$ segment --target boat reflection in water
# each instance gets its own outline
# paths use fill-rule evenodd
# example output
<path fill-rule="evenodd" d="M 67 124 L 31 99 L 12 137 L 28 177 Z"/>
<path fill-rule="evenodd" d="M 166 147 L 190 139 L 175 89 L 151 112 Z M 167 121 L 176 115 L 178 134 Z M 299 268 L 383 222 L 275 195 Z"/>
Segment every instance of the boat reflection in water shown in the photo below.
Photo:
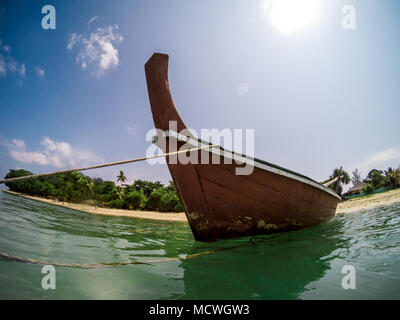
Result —
<path fill-rule="evenodd" d="M 340 236 L 342 223 L 336 219 L 321 225 L 307 229 L 285 233 L 254 237 L 219 241 L 211 244 L 193 243 L 193 252 L 218 250 L 231 247 L 232 249 L 222 250 L 216 253 L 203 256 L 196 259 L 184 260 L 180 266 L 185 271 L 183 276 L 185 288 L 184 298 L 195 299 L 293 299 L 298 298 L 305 292 L 310 289 L 310 285 L 323 277 L 329 269 L 332 261 L 341 251 L 336 249 L 348 246 L 348 241 Z M 341 289 L 340 281 L 343 275 L 338 271 L 336 285 Z"/>

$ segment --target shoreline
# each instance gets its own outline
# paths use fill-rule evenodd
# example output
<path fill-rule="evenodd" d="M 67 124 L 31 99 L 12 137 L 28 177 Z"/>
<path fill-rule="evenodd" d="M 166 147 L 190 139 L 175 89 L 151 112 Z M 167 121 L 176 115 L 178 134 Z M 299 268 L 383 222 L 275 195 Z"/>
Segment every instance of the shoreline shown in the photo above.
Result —
<path fill-rule="evenodd" d="M 376 208 L 393 204 L 400 203 L 400 188 L 380 193 L 370 195 L 352 199 L 344 201 L 338 204 L 336 212 L 336 215 L 340 214 L 344 214 Z"/>
<path fill-rule="evenodd" d="M 54 200 L 38 197 L 28 195 L 0 188 L 1 191 L 18 196 L 26 198 L 37 201 L 43 202 L 54 205 L 92 214 L 96 214 L 114 216 L 137 218 L 156 220 L 164 221 L 187 222 L 186 216 L 184 212 L 177 213 L 169 212 L 148 211 L 130 210 L 96 207 L 86 204 L 73 203 Z"/>
<path fill-rule="evenodd" d="M 137 218 L 164 221 L 187 222 L 186 216 L 184 212 L 176 213 L 166 212 L 130 210 L 95 207 L 87 204 L 83 204 L 64 202 L 38 197 L 28 195 L 0 188 L 1 191 L 18 196 L 54 205 L 92 214 Z M 336 215 L 345 214 L 371 209 L 396 203 L 400 203 L 400 188 L 364 197 L 347 200 L 338 204 L 336 212 Z"/>

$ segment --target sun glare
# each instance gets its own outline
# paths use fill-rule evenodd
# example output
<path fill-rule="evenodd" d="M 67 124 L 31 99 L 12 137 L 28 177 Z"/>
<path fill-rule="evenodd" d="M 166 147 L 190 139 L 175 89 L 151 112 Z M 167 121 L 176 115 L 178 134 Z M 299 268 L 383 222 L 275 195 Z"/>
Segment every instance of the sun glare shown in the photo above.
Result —
<path fill-rule="evenodd" d="M 319 0 L 276 0 L 270 1 L 266 0 L 264 3 L 264 8 L 269 8 L 269 20 L 271 24 L 287 37 L 296 30 L 312 24 L 315 20 L 316 16 L 318 13 L 318 8 Z"/>

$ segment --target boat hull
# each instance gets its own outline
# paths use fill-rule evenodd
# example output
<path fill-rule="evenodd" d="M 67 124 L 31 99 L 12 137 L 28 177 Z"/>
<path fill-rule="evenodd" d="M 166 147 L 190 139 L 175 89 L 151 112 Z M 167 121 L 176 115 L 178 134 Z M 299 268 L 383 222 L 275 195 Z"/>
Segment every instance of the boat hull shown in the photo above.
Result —
<path fill-rule="evenodd" d="M 287 231 L 315 225 L 325 221 L 335 215 L 336 207 L 341 198 L 311 179 L 277 167 L 279 170 L 256 160 L 252 173 L 248 175 L 237 175 L 235 170 L 238 166 L 236 162 L 226 163 L 222 150 L 218 147 L 218 152 L 214 152 L 214 160 L 211 164 L 212 149 L 199 151 L 197 157 L 197 163 L 182 164 L 167 157 L 167 162 L 172 178 L 184 205 L 186 215 L 195 238 L 199 241 L 211 241 L 219 239 Z M 162 132 L 169 130 L 169 121 L 176 121 L 178 133 L 186 128 L 176 109 L 170 93 L 168 82 L 168 55 L 154 54 L 146 64 L 145 69 L 149 96 L 155 127 Z M 209 164 L 201 164 L 201 158 L 210 158 Z M 169 149 L 168 144 L 163 148 L 163 152 L 176 151 Z M 185 135 L 190 139 L 196 139 L 187 131 Z M 219 164 L 215 162 L 215 153 L 220 157 Z M 170 136 L 166 137 L 167 141 L 174 139 Z M 178 146 L 183 142 L 177 140 Z"/>

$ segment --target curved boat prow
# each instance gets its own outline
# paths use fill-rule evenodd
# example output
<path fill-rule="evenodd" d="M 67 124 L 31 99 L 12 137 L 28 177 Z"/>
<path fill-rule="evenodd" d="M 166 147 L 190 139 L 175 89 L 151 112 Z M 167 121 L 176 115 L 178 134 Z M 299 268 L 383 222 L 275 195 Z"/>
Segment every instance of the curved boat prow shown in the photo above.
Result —
<path fill-rule="evenodd" d="M 170 130 L 170 122 L 176 122 L 176 126 L 174 131 L 179 132 L 185 131 L 188 137 L 193 137 L 188 131 L 177 111 L 170 92 L 168 78 L 168 66 L 169 56 L 165 54 L 154 53 L 145 65 L 145 71 L 149 97 L 155 128 L 164 131 Z M 179 163 L 171 163 L 169 156 L 166 159 L 170 173 L 184 206 L 186 215 L 193 233 L 196 240 L 205 240 L 215 238 L 215 236 L 211 235 L 207 228 L 201 228 L 204 223 L 202 219 L 192 219 L 192 215 L 195 213 L 207 214 L 209 211 L 205 202 L 204 196 L 196 168 L 193 164 L 183 165 Z M 170 150 L 168 143 L 162 151 L 166 152 L 177 151 L 175 150 Z"/>
<path fill-rule="evenodd" d="M 169 129 L 169 121 L 177 121 L 177 132 L 186 129 L 186 127 L 183 122 L 176 109 L 169 89 L 168 72 L 169 55 L 158 53 L 154 53 L 145 65 L 145 69 L 148 91 L 152 113 L 155 125 L 156 128 L 164 131 Z"/>

